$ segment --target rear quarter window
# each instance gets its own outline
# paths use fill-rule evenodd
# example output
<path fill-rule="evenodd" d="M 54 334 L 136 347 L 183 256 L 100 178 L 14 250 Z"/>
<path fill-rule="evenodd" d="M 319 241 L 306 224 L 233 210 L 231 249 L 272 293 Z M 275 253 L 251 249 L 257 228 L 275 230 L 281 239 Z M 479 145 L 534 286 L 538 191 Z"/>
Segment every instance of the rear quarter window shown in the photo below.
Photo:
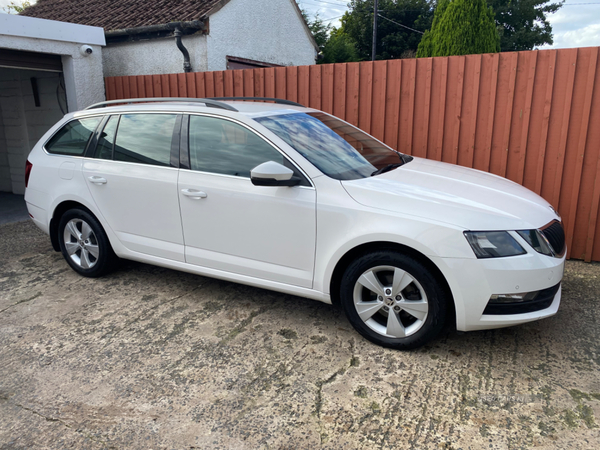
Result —
<path fill-rule="evenodd" d="M 83 156 L 89 141 L 93 133 L 101 120 L 101 117 L 88 118 L 71 121 L 64 126 L 49 140 L 45 146 L 46 151 L 52 154 L 78 156 Z"/>

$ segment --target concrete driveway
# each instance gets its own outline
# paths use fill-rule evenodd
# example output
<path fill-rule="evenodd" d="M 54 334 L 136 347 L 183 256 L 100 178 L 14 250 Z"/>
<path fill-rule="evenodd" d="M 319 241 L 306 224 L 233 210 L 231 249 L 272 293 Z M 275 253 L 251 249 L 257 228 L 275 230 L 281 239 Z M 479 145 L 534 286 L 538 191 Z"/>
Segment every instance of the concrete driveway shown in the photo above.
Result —
<path fill-rule="evenodd" d="M 487 332 L 459 333 L 449 330 L 426 348 L 410 352 L 391 351 L 371 344 L 356 334 L 339 310 L 317 302 L 131 262 L 103 279 L 85 279 L 75 274 L 31 222 L 0 225 L 0 449 L 58 448 L 207 449 L 394 449 L 403 448 L 476 449 L 557 448 L 600 449 L 600 265 L 569 261 L 565 275 L 563 305 L 555 317 L 523 326 Z"/>

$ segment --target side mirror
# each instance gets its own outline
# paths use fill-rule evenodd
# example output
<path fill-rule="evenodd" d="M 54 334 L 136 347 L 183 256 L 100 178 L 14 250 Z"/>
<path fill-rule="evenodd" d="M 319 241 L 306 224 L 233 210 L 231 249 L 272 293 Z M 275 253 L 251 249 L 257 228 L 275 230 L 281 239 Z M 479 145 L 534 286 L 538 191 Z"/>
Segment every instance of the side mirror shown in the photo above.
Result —
<path fill-rule="evenodd" d="M 254 185 L 259 186 L 294 186 L 299 184 L 301 180 L 294 176 L 294 172 L 281 164 L 273 161 L 268 161 L 257 166 L 251 170 L 251 180 Z"/>

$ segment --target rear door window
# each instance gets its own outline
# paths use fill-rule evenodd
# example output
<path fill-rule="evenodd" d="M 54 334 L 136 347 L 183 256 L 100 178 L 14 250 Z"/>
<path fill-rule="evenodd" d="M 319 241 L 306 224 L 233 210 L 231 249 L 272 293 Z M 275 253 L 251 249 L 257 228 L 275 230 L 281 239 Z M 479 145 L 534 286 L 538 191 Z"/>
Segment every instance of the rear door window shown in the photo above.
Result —
<path fill-rule="evenodd" d="M 89 141 L 93 133 L 103 117 L 92 117 L 90 118 L 80 119 L 71 121 L 58 131 L 48 142 L 45 146 L 46 151 L 52 154 L 78 156 L 83 156 Z"/>
<path fill-rule="evenodd" d="M 118 128 L 113 154 L 113 160 L 162 166 L 170 166 L 173 133 L 177 115 L 173 114 L 126 114 L 121 116 Z"/>

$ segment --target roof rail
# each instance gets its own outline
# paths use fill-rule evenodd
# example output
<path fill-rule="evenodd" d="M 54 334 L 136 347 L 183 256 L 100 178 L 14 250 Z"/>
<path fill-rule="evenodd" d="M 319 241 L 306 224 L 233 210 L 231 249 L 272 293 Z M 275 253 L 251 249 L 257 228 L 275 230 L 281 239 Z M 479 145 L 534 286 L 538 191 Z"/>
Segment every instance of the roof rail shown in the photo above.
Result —
<path fill-rule="evenodd" d="M 160 97 L 156 98 L 145 98 L 123 99 L 100 102 L 89 106 L 85 110 L 100 108 L 112 105 L 121 104 L 143 103 L 158 102 L 174 102 L 197 103 L 202 103 L 209 107 L 219 108 L 231 111 L 238 112 L 237 109 L 225 103 L 214 100 L 216 99 L 196 98 L 170 97 Z"/>
<path fill-rule="evenodd" d="M 258 97 L 214 97 L 210 99 L 217 100 L 230 100 L 253 101 L 270 101 L 279 104 L 289 105 L 293 106 L 306 107 L 303 105 L 289 100 L 276 98 Z"/>

